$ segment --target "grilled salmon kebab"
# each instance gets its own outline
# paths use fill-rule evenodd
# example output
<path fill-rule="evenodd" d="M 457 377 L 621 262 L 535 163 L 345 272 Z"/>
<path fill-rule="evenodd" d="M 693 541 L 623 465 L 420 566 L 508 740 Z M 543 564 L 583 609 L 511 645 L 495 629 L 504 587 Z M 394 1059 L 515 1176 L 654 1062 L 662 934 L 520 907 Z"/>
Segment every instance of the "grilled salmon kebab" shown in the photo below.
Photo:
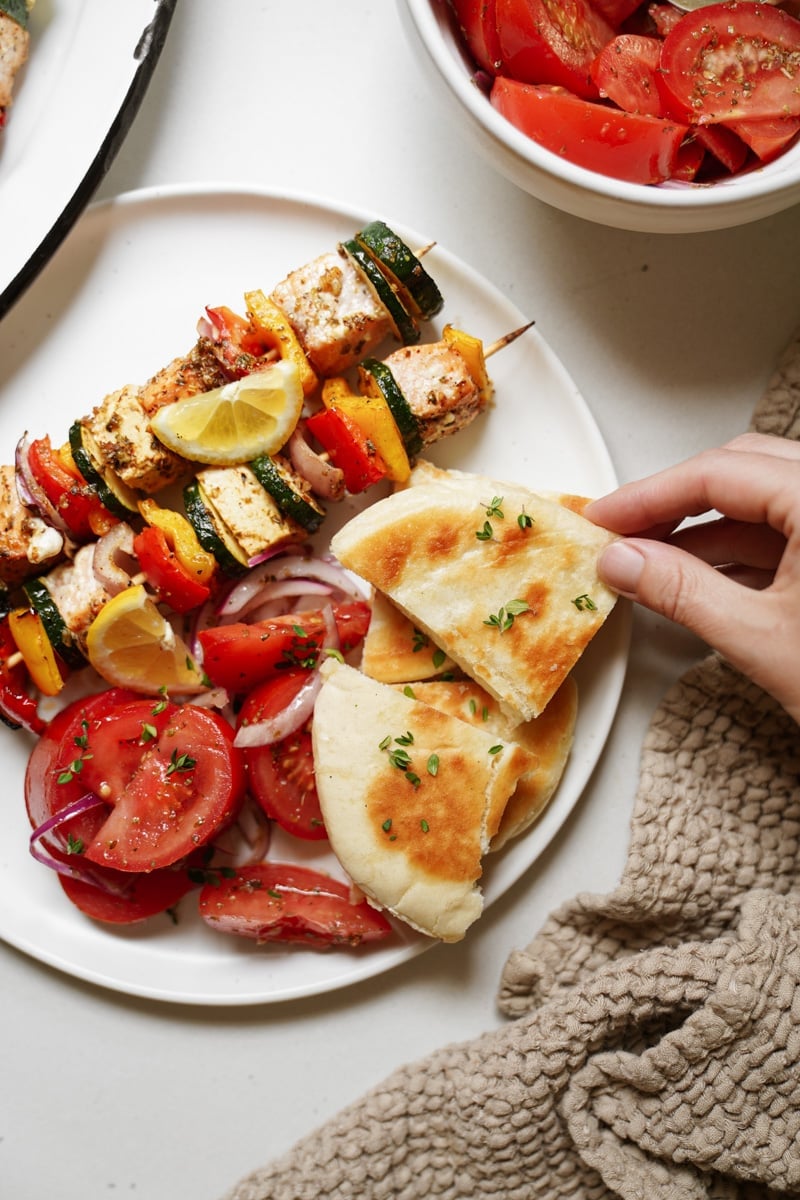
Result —
<path fill-rule="evenodd" d="M 47 437 L 20 439 L 14 466 L 0 469 L 0 580 L 12 604 L 21 601 L 41 616 L 57 656 L 70 666 L 81 662 L 88 628 L 111 595 L 141 581 L 175 613 L 200 606 L 218 584 L 239 576 L 277 550 L 301 545 L 322 525 L 326 502 L 359 493 L 382 480 L 403 484 L 422 448 L 465 427 L 486 407 L 492 392 L 481 340 L 447 325 L 436 342 L 419 342 L 419 322 L 440 311 L 442 295 L 411 251 L 381 222 L 372 222 L 352 240 L 286 277 L 270 294 L 247 292 L 245 317 L 222 307 L 205 309 L 194 346 L 140 385 L 125 385 L 71 425 L 68 442 L 55 449 Z M 219 465 L 182 457 L 160 441 L 150 422 L 164 408 L 265 371 L 280 362 L 292 364 L 302 389 L 300 416 L 279 452 Z M 370 354 L 389 336 L 404 344 L 381 360 Z"/>

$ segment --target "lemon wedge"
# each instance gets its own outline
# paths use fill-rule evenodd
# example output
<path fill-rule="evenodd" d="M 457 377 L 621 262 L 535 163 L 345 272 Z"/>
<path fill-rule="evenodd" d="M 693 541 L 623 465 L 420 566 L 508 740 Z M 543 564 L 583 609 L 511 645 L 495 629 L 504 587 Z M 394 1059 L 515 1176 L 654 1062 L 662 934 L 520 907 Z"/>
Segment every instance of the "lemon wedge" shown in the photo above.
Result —
<path fill-rule="evenodd" d="M 111 684 L 151 695 L 165 690 L 169 693 L 195 693 L 204 689 L 203 674 L 184 641 L 180 638 L 141 585 L 133 585 L 114 596 L 104 607 L 89 627 L 87 634 L 87 653 L 90 663 L 101 677 Z"/>
<path fill-rule="evenodd" d="M 184 458 L 212 465 L 234 465 L 247 462 L 261 455 L 271 455 L 280 450 L 294 430 L 300 415 L 304 397 L 299 370 L 295 364 L 287 360 L 279 360 L 268 367 L 215 389 L 164 406 L 151 417 L 151 430 L 167 448 Z"/>

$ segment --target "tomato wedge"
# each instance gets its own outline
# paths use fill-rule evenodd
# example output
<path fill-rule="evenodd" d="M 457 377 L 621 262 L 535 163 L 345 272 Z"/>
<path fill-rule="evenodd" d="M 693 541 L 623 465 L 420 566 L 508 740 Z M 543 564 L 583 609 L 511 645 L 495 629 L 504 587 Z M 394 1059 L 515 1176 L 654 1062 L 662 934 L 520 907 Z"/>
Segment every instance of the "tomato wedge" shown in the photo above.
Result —
<path fill-rule="evenodd" d="M 598 95 L 590 74 L 591 64 L 602 47 L 614 37 L 614 29 L 584 0 L 566 0 L 562 4 L 552 0 L 496 0 L 496 19 L 503 74 L 519 81 L 535 84 L 552 84 L 566 87 L 577 96 L 593 98 Z"/>
<path fill-rule="evenodd" d="M 327 837 L 316 788 L 311 737 L 310 719 L 298 730 L 275 744 L 249 748 L 243 750 L 249 791 L 267 816 L 293 835 L 309 840 L 321 840 Z M 256 689 L 245 699 L 239 718 L 239 725 L 269 720 L 285 709 L 296 697 L 308 680 L 309 671 L 286 671 Z"/>
<path fill-rule="evenodd" d="M 800 22 L 784 11 L 767 5 L 735 1 L 730 3 L 709 6 L 685 15 L 666 36 L 662 49 L 663 84 L 680 112 L 692 123 L 728 123 L 743 120 L 800 116 Z"/>
<path fill-rule="evenodd" d="M 600 95 L 610 99 L 626 112 L 648 114 L 654 116 L 662 116 L 662 105 L 657 73 L 659 68 L 662 43 L 659 39 L 631 34 L 620 34 L 602 49 L 592 64 L 591 75 Z"/>
<path fill-rule="evenodd" d="M 126 874 L 97 867 L 98 887 L 82 880 L 59 876 L 59 881 L 66 895 L 77 908 L 93 919 L 107 924 L 124 925 L 135 924 L 174 907 L 183 896 L 199 886 L 186 867 L 162 869 L 145 874 Z M 115 884 L 120 890 L 110 890 Z"/>
<path fill-rule="evenodd" d="M 238 869 L 233 878 L 222 876 L 202 888 L 199 899 L 199 909 L 203 920 L 216 929 L 260 942 L 293 942 L 320 949 L 332 946 L 355 946 L 384 938 L 390 934 L 392 928 L 387 918 L 364 901 L 352 903 L 348 886 L 312 869 L 283 863 L 263 863 Z"/>
<path fill-rule="evenodd" d="M 198 636 L 203 650 L 203 669 L 214 685 L 224 687 L 234 694 L 250 692 L 278 672 L 294 668 L 315 666 L 325 631 L 324 617 L 320 610 L 309 610 L 251 624 L 235 623 L 202 631 Z M 369 625 L 370 609 L 366 602 L 355 601 L 332 606 L 341 650 L 344 654 L 361 643 Z"/>
<path fill-rule="evenodd" d="M 501 55 L 496 20 L 496 0 L 449 0 L 463 37 L 475 63 L 484 70 L 493 74 L 500 68 Z"/>
<path fill-rule="evenodd" d="M 548 150 L 582 167 L 629 182 L 647 184 L 662 182 L 671 177 L 675 169 L 681 144 L 688 130 L 688 126 L 648 115 L 618 111 L 608 106 L 583 100 L 560 88 L 537 87 L 498 77 L 494 82 L 490 96 L 491 102 L 509 121 Z"/>
<path fill-rule="evenodd" d="M 193 706 L 143 698 L 116 688 L 88 700 L 75 702 L 56 717 L 32 751 L 26 774 L 25 794 L 30 820 L 35 828 L 87 793 L 97 795 L 106 803 L 74 818 L 60 828 L 61 836 L 80 846 L 82 861 L 126 872 L 148 872 L 176 864 L 204 845 L 233 819 L 244 794 L 244 766 L 240 751 L 233 747 L 233 730 L 216 714 Z"/>

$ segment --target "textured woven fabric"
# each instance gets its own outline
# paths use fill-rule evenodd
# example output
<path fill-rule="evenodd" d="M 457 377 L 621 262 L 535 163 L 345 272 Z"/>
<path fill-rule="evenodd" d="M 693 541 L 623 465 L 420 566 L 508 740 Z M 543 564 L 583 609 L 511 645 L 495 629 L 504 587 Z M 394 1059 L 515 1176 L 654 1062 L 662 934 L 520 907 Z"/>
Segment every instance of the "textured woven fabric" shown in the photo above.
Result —
<path fill-rule="evenodd" d="M 712 653 L 671 688 L 653 718 L 644 743 L 626 864 L 618 886 L 608 896 L 580 895 L 554 913 L 528 947 L 509 955 L 497 998 L 508 1020 L 501 1028 L 402 1068 L 283 1157 L 239 1181 L 226 1200 L 412 1200 L 476 1198 L 523 1200 L 769 1200 L 800 1193 L 800 730 L 778 705 Z M 800 438 L 800 337 L 792 343 L 753 419 L 753 429 Z"/>

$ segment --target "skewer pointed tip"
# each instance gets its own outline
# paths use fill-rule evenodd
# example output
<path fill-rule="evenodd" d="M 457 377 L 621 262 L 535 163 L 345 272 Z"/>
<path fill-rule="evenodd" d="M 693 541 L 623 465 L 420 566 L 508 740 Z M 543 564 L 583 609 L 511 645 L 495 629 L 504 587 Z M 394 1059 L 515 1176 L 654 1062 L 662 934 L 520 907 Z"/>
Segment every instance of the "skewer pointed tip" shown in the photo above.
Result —
<path fill-rule="evenodd" d="M 518 338 L 534 325 L 536 321 L 532 320 L 517 329 L 510 332 L 492 343 L 484 349 L 484 357 L 487 359 L 510 344 Z"/>

